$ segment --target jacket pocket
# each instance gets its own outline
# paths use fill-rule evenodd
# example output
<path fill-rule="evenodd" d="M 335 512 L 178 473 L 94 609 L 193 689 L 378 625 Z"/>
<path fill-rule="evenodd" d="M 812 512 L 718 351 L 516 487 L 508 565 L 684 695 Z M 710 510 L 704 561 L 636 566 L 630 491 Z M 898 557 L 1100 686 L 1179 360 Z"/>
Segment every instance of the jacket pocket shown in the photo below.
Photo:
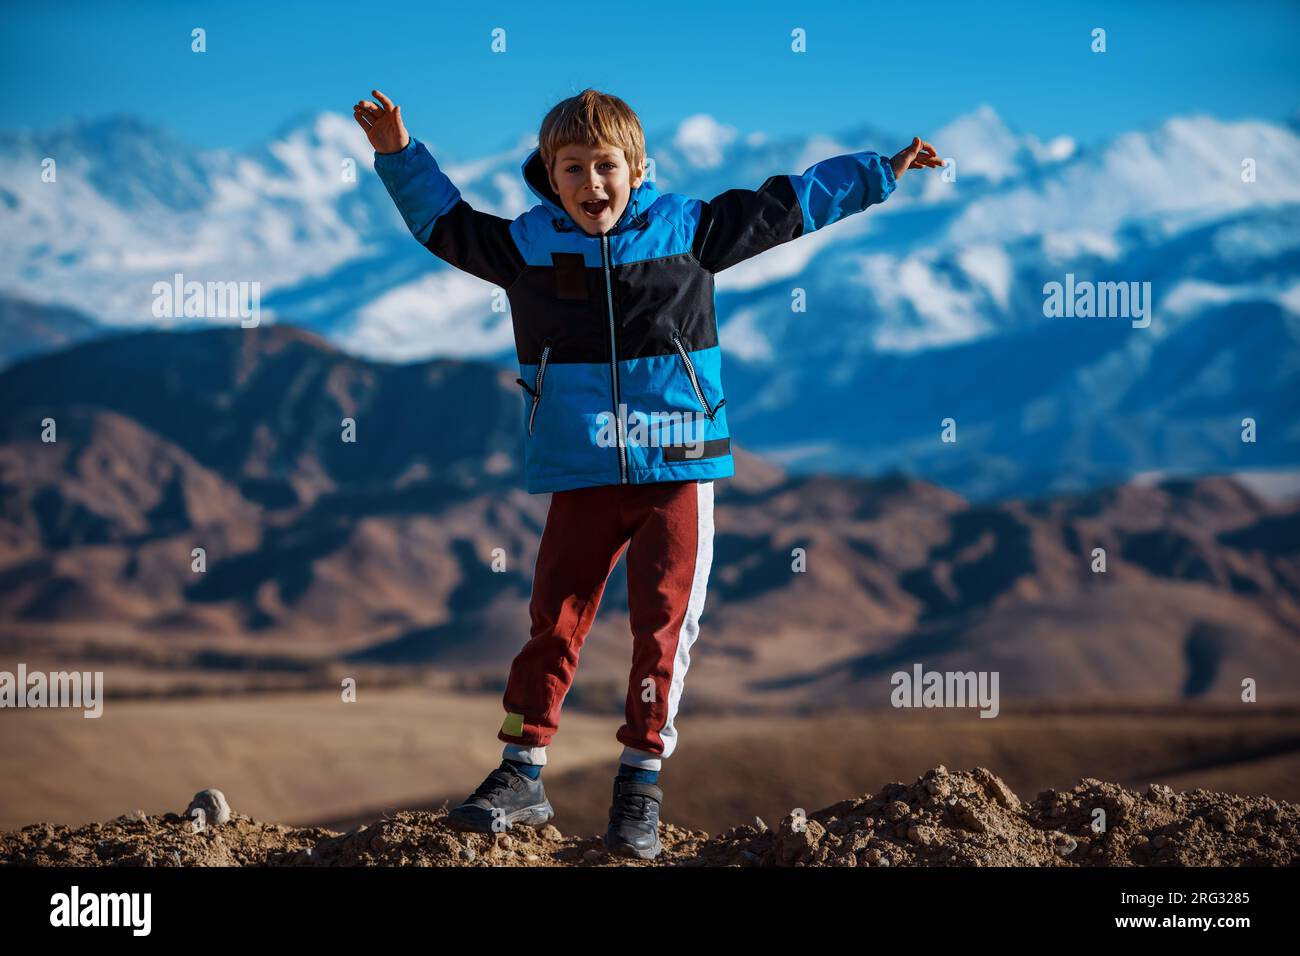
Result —
<path fill-rule="evenodd" d="M 681 338 L 680 329 L 674 328 L 672 334 L 672 340 L 680 356 L 690 380 L 692 387 L 701 406 L 710 419 L 714 420 L 716 412 L 725 404 L 725 398 L 714 408 L 710 408 L 706 400 L 701 387 L 693 364 Z"/>
<path fill-rule="evenodd" d="M 551 339 L 547 339 L 544 343 L 533 386 L 531 387 L 521 378 L 517 378 L 516 382 L 524 388 L 531 396 L 531 406 L 528 421 L 527 431 L 529 438 L 533 434 L 535 418 L 543 392 L 545 376 L 552 349 Z"/>

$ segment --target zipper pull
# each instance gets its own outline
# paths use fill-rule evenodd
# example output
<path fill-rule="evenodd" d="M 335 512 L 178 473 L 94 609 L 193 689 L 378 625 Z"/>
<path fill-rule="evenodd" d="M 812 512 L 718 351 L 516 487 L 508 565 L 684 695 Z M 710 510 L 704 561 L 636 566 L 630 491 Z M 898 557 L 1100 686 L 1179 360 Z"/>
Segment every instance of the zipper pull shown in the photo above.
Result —
<path fill-rule="evenodd" d="M 529 394 L 535 398 L 537 397 L 536 392 L 521 378 L 517 378 L 516 382 L 526 390 Z"/>

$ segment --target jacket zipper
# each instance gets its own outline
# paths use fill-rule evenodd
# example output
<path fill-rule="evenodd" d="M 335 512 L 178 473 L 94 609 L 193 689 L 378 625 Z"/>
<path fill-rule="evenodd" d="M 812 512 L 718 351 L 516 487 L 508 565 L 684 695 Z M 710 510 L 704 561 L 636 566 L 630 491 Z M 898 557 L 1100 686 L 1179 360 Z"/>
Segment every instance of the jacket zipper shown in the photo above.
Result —
<path fill-rule="evenodd" d="M 687 352 L 682 344 L 679 330 L 674 329 L 672 339 L 684 363 L 693 388 L 699 402 L 712 422 L 717 411 L 726 402 L 725 397 L 716 408 L 710 409 L 699 384 L 695 370 Z"/>
<path fill-rule="evenodd" d="M 533 432 L 534 419 L 541 397 L 544 377 L 551 348 L 550 344 L 543 347 L 537 374 L 535 388 L 529 420 L 529 437 Z"/>
<path fill-rule="evenodd" d="M 616 441 L 618 449 L 620 472 L 620 484 L 628 483 L 624 428 L 625 426 L 619 401 L 619 389 L 615 332 L 615 319 L 612 300 L 608 239 L 607 235 L 601 235 L 602 259 L 606 284 L 611 350 L 611 392 L 613 400 L 613 406 L 617 419 L 617 430 Z"/>
<path fill-rule="evenodd" d="M 530 388 L 522 378 L 517 378 L 516 382 L 524 388 L 532 397 L 528 426 L 528 434 L 530 438 L 533 433 L 535 416 L 542 394 L 544 378 L 551 347 L 549 338 L 544 345 L 534 383 L 534 387 Z"/>

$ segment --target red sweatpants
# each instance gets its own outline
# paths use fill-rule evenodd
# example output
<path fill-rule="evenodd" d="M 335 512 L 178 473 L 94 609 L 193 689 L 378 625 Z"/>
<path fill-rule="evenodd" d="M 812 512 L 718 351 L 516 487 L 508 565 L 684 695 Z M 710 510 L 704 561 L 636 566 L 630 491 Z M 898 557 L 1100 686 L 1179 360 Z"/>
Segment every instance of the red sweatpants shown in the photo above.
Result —
<path fill-rule="evenodd" d="M 656 771 L 677 745 L 674 723 L 703 607 L 713 551 L 713 480 L 688 480 L 642 484 L 596 486 L 553 493 L 539 549 L 530 604 L 531 637 L 513 661 L 503 701 L 507 716 L 497 737 L 506 743 L 504 757 L 526 763 L 546 764 L 545 748 L 557 731 L 561 706 L 576 674 L 580 649 L 591 627 L 608 578 L 625 549 L 633 655 L 623 726 L 615 734 L 624 747 L 620 762 Z"/>

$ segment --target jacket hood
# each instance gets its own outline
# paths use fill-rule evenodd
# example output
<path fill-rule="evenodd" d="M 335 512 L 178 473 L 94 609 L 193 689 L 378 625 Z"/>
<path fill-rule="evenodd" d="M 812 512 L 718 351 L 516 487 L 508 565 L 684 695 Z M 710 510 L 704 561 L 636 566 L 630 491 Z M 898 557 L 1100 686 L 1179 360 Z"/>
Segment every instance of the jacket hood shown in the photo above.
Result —
<path fill-rule="evenodd" d="M 558 220 L 557 229 L 563 227 L 583 231 L 564 208 L 560 198 L 551 187 L 538 147 L 533 148 L 521 164 L 521 173 L 528 187 L 553 214 L 553 220 Z M 627 206 L 615 225 L 609 230 L 609 234 L 617 233 L 624 229 L 645 225 L 645 212 L 653 203 L 659 194 L 655 186 L 647 177 L 638 187 L 631 189 Z"/>

